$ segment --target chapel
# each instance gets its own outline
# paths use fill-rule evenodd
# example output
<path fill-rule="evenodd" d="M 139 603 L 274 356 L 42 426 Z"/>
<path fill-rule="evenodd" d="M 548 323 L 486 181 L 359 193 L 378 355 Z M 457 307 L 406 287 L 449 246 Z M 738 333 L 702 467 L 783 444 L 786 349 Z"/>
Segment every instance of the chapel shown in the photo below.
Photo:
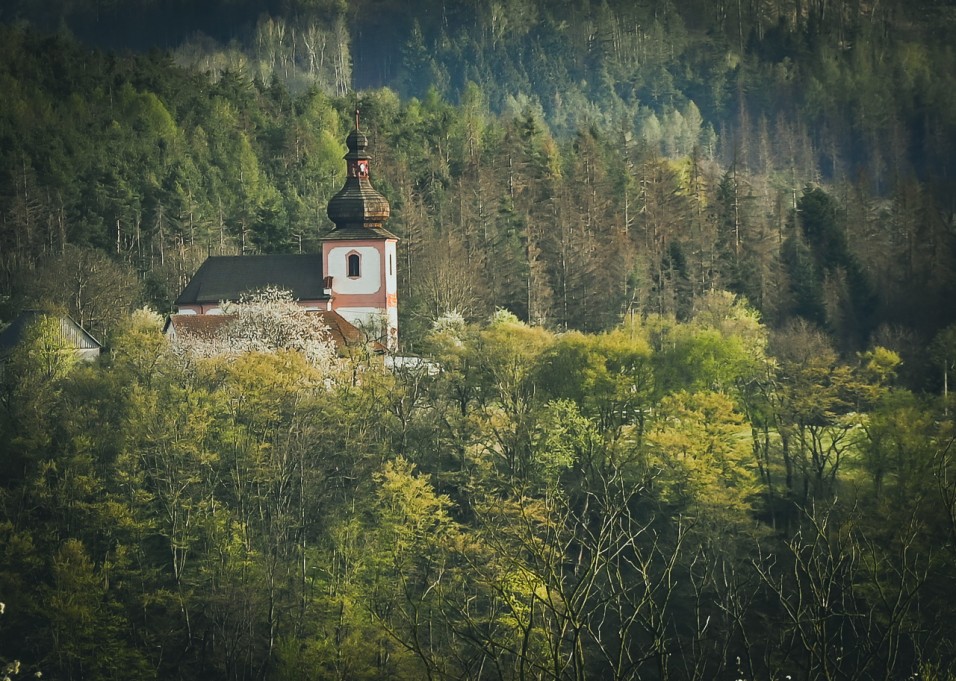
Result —
<path fill-rule="evenodd" d="M 322 254 L 295 254 L 211 256 L 203 263 L 175 301 L 179 313 L 170 317 L 170 326 L 182 329 L 200 325 L 185 319 L 188 315 L 222 315 L 222 303 L 239 301 L 244 294 L 269 287 L 288 290 L 306 312 L 319 312 L 332 329 L 342 330 L 333 336 L 354 337 L 361 329 L 365 336 L 394 353 L 398 347 L 398 333 L 396 255 L 397 237 L 383 227 L 390 214 L 389 202 L 370 183 L 371 156 L 368 152 L 368 138 L 360 129 L 356 111 L 355 127 L 347 137 L 347 173 L 344 185 L 329 201 L 327 213 L 334 226 L 322 239 Z"/>

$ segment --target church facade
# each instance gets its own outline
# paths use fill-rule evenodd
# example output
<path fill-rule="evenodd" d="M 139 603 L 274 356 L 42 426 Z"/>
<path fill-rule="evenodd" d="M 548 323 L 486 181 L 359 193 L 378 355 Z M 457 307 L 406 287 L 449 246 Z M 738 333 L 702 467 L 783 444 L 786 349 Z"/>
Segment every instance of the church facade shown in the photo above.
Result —
<path fill-rule="evenodd" d="M 368 138 L 360 131 L 356 114 L 356 126 L 347 137 L 347 175 L 343 188 L 329 201 L 327 213 L 335 227 L 322 238 L 322 254 L 223 256 L 212 256 L 205 261 L 175 301 L 179 315 L 222 315 L 222 303 L 238 301 L 244 294 L 268 287 L 287 289 L 306 311 L 317 311 L 343 319 L 346 323 L 364 331 L 367 337 L 394 352 L 398 349 L 397 276 L 397 237 L 383 227 L 390 214 L 389 202 L 370 183 L 371 157 L 368 152 Z"/>

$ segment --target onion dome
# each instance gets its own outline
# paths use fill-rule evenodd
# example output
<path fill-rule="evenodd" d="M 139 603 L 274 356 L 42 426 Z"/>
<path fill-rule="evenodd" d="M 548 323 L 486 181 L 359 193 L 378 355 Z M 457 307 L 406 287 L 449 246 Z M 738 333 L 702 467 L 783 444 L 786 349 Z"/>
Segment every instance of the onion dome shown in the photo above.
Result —
<path fill-rule="evenodd" d="M 348 136 L 346 142 L 349 151 L 344 157 L 347 162 L 347 177 L 343 188 L 330 199 L 327 209 L 328 216 L 336 226 L 336 230 L 351 228 L 363 228 L 380 229 L 382 224 L 390 216 L 390 207 L 388 201 L 372 187 L 369 178 L 370 156 L 367 151 L 368 139 L 358 128 L 358 112 L 356 112 L 356 127 Z"/>

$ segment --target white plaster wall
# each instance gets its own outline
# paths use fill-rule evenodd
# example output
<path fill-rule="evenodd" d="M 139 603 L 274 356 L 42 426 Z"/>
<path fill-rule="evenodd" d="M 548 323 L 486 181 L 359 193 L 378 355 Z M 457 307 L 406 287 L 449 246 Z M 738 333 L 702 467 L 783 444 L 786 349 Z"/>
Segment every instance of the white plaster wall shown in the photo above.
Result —
<path fill-rule="evenodd" d="M 328 256 L 328 270 L 327 275 L 333 277 L 333 292 L 347 294 L 373 294 L 379 291 L 381 287 L 382 255 L 376 248 L 368 246 L 341 246 L 330 249 Z M 358 253 L 361 259 L 360 268 L 360 278 L 348 278 L 347 257 L 352 252 Z"/>
<path fill-rule="evenodd" d="M 392 307 L 387 309 L 387 322 L 390 329 L 397 329 L 398 325 L 398 321 L 397 308 Z"/>
<path fill-rule="evenodd" d="M 374 307 L 337 307 L 335 311 L 352 324 L 356 326 L 368 325 L 372 323 L 378 323 L 381 313 L 381 309 Z"/>
<path fill-rule="evenodd" d="M 388 349 L 393 352 L 398 350 L 398 322 L 397 307 L 392 307 L 387 310 L 387 316 L 388 332 L 386 344 Z"/>
<path fill-rule="evenodd" d="M 387 294 L 397 294 L 397 266 L 396 243 L 390 241 L 385 244 L 386 265 L 385 276 Z"/>

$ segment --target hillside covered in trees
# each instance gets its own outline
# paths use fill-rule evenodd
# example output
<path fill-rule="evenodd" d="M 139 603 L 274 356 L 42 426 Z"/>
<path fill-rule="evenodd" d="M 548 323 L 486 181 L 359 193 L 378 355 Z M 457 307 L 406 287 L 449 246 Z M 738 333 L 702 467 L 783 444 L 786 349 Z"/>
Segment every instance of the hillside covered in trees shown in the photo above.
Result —
<path fill-rule="evenodd" d="M 40 328 L 5 362 L 0 384 L 0 664 L 10 678 L 119 679 L 793 679 L 951 678 L 956 662 L 956 452 L 950 384 L 956 364 L 956 17 L 950 3 L 852 0 L 674 1 L 423 0 L 415 9 L 391 0 L 61 2 L 12 0 L 0 17 L 0 321 L 29 306 L 66 310 L 110 350 L 97 365 L 77 365 Z M 399 236 L 402 350 L 428 358 L 435 371 L 387 373 L 367 354 L 310 363 L 297 352 L 241 352 L 230 358 L 188 356 L 160 335 L 160 317 L 207 254 L 314 252 L 327 228 L 326 203 L 343 182 L 345 143 L 357 107 L 371 143 L 373 182 L 392 204 L 388 228 Z"/>
<path fill-rule="evenodd" d="M 632 4 L 542 3 L 433 3 L 412 17 L 391 3 L 297 3 L 241 23 L 243 2 L 235 8 L 237 39 L 227 43 L 193 31 L 169 53 L 104 53 L 69 38 L 20 27 L 5 27 L 0 72 L 6 105 L 0 113 L 0 194 L 3 198 L 1 288 L 15 306 L 32 295 L 31 275 L 73 246 L 101 251 L 144 283 L 143 298 L 163 311 L 206 254 L 309 250 L 329 225 L 323 207 L 342 179 L 345 134 L 356 104 L 372 137 L 376 182 L 395 207 L 391 228 L 403 239 L 403 333 L 410 348 L 435 316 L 454 309 L 475 320 L 499 307 L 554 329 L 604 330 L 628 316 L 657 312 L 686 317 L 700 293 L 720 288 L 744 295 L 773 327 L 797 315 L 824 327 L 845 351 L 864 349 L 874 336 L 898 350 L 929 343 L 936 332 L 954 319 L 954 290 L 956 89 L 948 7 L 897 3 Z M 114 41 L 126 35 L 122 6 L 100 8 L 100 31 Z M 59 19 L 83 25 L 83 2 Z M 352 81 L 381 84 L 381 88 L 351 90 Z M 170 9 L 166 23 L 193 19 Z M 155 13 L 175 3 L 146 2 Z"/>

